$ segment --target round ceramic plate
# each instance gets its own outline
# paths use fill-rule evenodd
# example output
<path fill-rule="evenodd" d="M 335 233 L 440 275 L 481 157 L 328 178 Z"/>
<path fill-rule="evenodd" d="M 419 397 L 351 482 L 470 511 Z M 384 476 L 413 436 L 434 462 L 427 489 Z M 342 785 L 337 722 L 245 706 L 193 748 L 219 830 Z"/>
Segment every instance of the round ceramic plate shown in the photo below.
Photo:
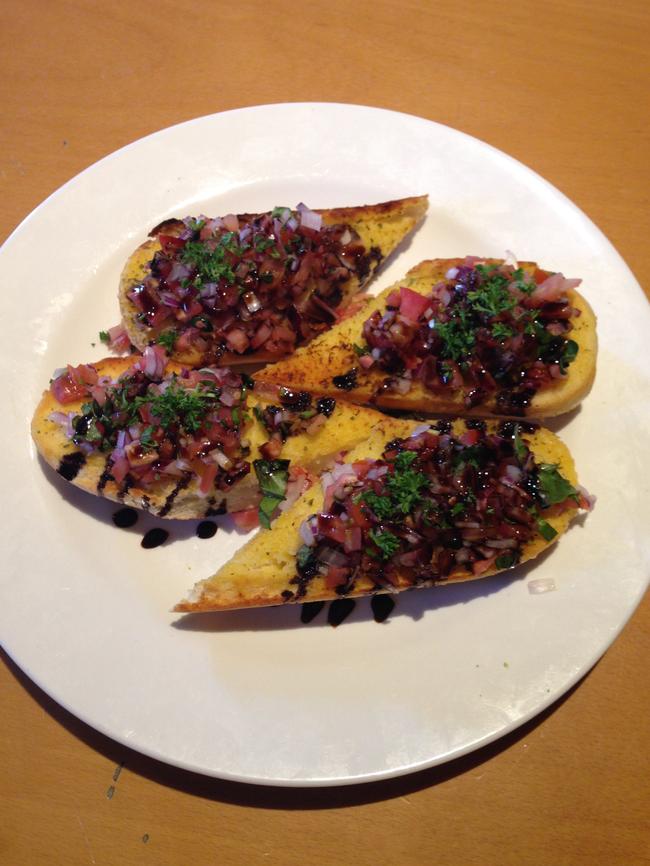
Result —
<path fill-rule="evenodd" d="M 645 465 L 650 424 L 650 393 L 647 354 L 650 308 L 628 269 L 598 229 L 556 189 L 516 161 L 465 134 L 418 118 L 370 108 L 331 104 L 292 104 L 255 107 L 202 118 L 151 135 L 104 159 L 68 183 L 32 213 L 8 240 L 0 254 L 5 309 L 1 358 L 6 420 L 1 430 L 5 505 L 0 623 L 5 648 L 34 681 L 71 712 L 117 741 L 172 764 L 222 778 L 279 785 L 334 785 L 395 776 L 451 759 L 507 733 L 557 699 L 595 663 L 624 625 L 643 593 L 648 576 L 650 499 Z M 582 288 L 599 317 L 600 357 L 596 387 L 580 409 L 554 425 L 574 453 L 582 483 L 599 498 L 595 509 L 538 562 L 494 579 L 401 595 L 388 622 L 376 624 L 367 599 L 336 629 L 327 624 L 326 612 L 302 626 L 298 606 L 180 618 L 169 611 L 195 581 L 210 574 L 245 540 L 224 523 L 212 540 L 197 539 L 194 524 L 169 523 L 170 541 L 151 551 L 140 547 L 144 530 L 163 523 L 144 516 L 128 531 L 111 524 L 115 505 L 78 492 L 42 465 L 29 439 L 29 418 L 55 367 L 101 358 L 98 332 L 118 322 L 116 290 L 122 263 L 152 227 L 169 216 L 255 211 L 303 201 L 314 207 L 371 203 L 422 193 L 431 195 L 427 220 L 382 271 L 372 290 L 382 289 L 423 258 L 465 255 L 502 256 L 506 250 L 584 281 Z M 552 578 L 556 591 L 532 595 L 527 584 L 534 578 Z"/>

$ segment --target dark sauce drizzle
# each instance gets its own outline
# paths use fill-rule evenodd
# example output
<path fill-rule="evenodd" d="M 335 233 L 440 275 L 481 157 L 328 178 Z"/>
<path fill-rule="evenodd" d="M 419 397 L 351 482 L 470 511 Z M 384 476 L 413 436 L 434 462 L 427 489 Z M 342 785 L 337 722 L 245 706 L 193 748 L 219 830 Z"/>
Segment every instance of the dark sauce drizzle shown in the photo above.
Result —
<path fill-rule="evenodd" d="M 318 601 L 314 602 L 309 602 L 301 604 L 301 612 L 300 619 L 303 624 L 308 624 L 321 612 L 325 605 L 325 601 Z"/>
<path fill-rule="evenodd" d="M 371 606 L 375 622 L 382 623 L 390 616 L 395 606 L 395 601 L 390 595 L 384 594 L 377 594 L 372 597 L 371 602 Z"/>
<path fill-rule="evenodd" d="M 153 549 L 163 544 L 169 538 L 169 531 L 159 528 L 153 528 L 145 534 L 141 542 L 141 546 L 145 549 Z"/>
<path fill-rule="evenodd" d="M 113 459 L 109 456 L 106 461 L 103 471 L 98 481 L 96 490 L 99 495 L 101 495 L 108 481 L 112 478 L 111 474 L 111 470 L 113 463 Z"/>
<path fill-rule="evenodd" d="M 204 520 L 199 523 L 196 530 L 197 537 L 204 539 L 208 539 L 214 537 L 218 529 L 217 524 L 209 520 Z"/>
<path fill-rule="evenodd" d="M 158 516 L 163 517 L 169 513 L 176 497 L 190 483 L 191 477 L 191 473 L 185 473 L 183 477 L 180 478 L 178 482 L 165 501 L 163 506 L 158 513 Z"/>
<path fill-rule="evenodd" d="M 77 475 L 87 460 L 82 452 L 75 452 L 63 456 L 56 471 L 66 480 L 71 482 Z"/>
<path fill-rule="evenodd" d="M 333 377 L 332 382 L 335 387 L 339 389 L 348 391 L 354 389 L 357 385 L 358 368 L 352 368 L 351 370 L 341 375 Z"/>
<path fill-rule="evenodd" d="M 132 508 L 126 507 L 116 511 L 112 516 L 113 522 L 117 528 L 130 528 L 138 521 L 138 514 L 136 510 Z"/>
<path fill-rule="evenodd" d="M 355 599 L 345 598 L 341 598 L 331 603 L 328 610 L 328 623 L 334 627 L 339 625 L 351 614 L 356 605 Z"/>

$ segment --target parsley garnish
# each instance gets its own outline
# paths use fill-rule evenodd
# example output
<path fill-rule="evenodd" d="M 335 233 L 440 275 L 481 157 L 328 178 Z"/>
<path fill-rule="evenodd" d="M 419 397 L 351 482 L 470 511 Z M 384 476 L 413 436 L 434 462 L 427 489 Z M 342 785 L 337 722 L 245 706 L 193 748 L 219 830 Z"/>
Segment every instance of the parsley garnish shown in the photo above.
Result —
<path fill-rule="evenodd" d="M 494 267 L 477 265 L 476 270 L 485 278 L 485 282 L 477 289 L 467 293 L 467 298 L 470 302 L 473 310 L 493 318 L 511 309 L 516 305 L 516 301 L 508 289 L 509 281 L 508 277 L 494 270 Z"/>
<path fill-rule="evenodd" d="M 492 326 L 491 332 L 493 337 L 497 340 L 502 341 L 514 335 L 514 330 L 510 327 L 501 322 L 495 322 Z"/>
<path fill-rule="evenodd" d="M 99 339 L 102 343 L 109 344 L 110 342 L 110 336 L 108 332 L 103 330 L 99 332 Z"/>
<path fill-rule="evenodd" d="M 212 251 L 203 243 L 196 241 L 188 241 L 184 246 L 181 257 L 182 262 L 195 268 L 197 272 L 194 284 L 200 284 L 204 282 L 216 282 L 223 278 L 228 284 L 235 284 L 235 273 L 226 258 L 227 251 L 233 253 L 238 250 L 234 241 L 235 233 L 227 232 L 219 238 L 216 248 Z"/>
<path fill-rule="evenodd" d="M 262 495 L 258 510 L 261 525 L 266 528 L 270 528 L 271 516 L 278 506 L 285 498 L 288 481 L 288 473 L 290 462 L 286 460 L 263 460 L 259 459 L 252 462 Z"/>
<path fill-rule="evenodd" d="M 395 509 L 392 499 L 390 497 L 377 494 L 374 491 L 370 490 L 362 494 L 361 499 L 374 513 L 380 520 L 387 519 L 393 516 Z"/>
<path fill-rule="evenodd" d="M 209 411 L 214 408 L 218 398 L 218 392 L 197 389 L 191 390 L 186 389 L 179 385 L 174 377 L 164 392 L 154 396 L 146 395 L 142 397 L 137 397 L 133 402 L 132 411 L 134 415 L 141 406 L 148 405 L 151 413 L 160 422 L 160 426 L 167 429 L 173 425 L 177 425 L 192 434 L 198 430 Z"/>
<path fill-rule="evenodd" d="M 156 339 L 156 342 L 164 347 L 169 355 L 173 352 L 178 335 L 174 330 L 168 330 L 159 334 Z"/>
<path fill-rule="evenodd" d="M 426 474 L 413 469 L 412 465 L 417 458 L 416 452 L 406 450 L 399 453 L 396 457 L 394 463 L 394 471 L 385 476 L 385 492 L 380 495 L 371 490 L 365 491 L 360 498 L 375 514 L 381 520 L 397 519 L 401 515 L 409 514 L 422 499 L 422 492 L 429 484 Z"/>
<path fill-rule="evenodd" d="M 381 554 L 381 559 L 388 560 L 396 553 L 400 546 L 400 541 L 393 533 L 388 530 L 379 530 L 371 529 L 369 533 L 369 537 L 379 549 Z"/>

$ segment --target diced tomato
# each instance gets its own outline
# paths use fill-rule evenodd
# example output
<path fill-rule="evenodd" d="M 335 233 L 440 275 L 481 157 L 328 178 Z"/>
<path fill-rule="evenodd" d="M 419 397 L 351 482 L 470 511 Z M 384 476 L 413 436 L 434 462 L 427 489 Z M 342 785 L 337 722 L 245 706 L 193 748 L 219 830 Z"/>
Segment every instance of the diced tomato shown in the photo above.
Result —
<path fill-rule="evenodd" d="M 325 537 L 342 544 L 345 542 L 346 536 L 345 526 L 343 522 L 340 518 L 325 514 L 318 514 L 318 532 Z"/>
<path fill-rule="evenodd" d="M 89 390 L 87 386 L 78 383 L 73 380 L 68 372 L 67 373 L 53 380 L 50 386 L 50 390 L 59 403 L 64 404 L 75 402 L 88 396 Z"/>
<path fill-rule="evenodd" d="M 550 275 L 550 273 L 542 269 L 536 268 L 533 274 L 533 279 L 537 286 L 545 281 Z"/>
<path fill-rule="evenodd" d="M 235 527 L 241 531 L 247 532 L 259 526 L 259 518 L 258 509 L 255 507 L 251 507 L 231 514 Z"/>
<path fill-rule="evenodd" d="M 167 255 L 172 255 L 176 252 L 181 250 L 185 247 L 186 241 L 178 237 L 160 234 L 162 235 L 158 235 L 158 241 L 160 242 L 163 252 Z"/>
<path fill-rule="evenodd" d="M 210 490 L 216 477 L 218 470 L 218 466 L 215 462 L 205 463 L 201 461 L 197 464 L 201 467 L 199 472 L 200 478 L 200 484 L 199 489 L 201 494 L 206 495 Z"/>
<path fill-rule="evenodd" d="M 371 528 L 372 524 L 365 515 L 362 507 L 360 504 L 350 500 L 346 507 L 346 509 L 352 520 L 355 524 L 363 530 L 367 530 Z"/>
<path fill-rule="evenodd" d="M 406 287 L 400 287 L 401 298 L 399 312 L 405 318 L 413 322 L 417 322 L 419 318 L 428 306 L 430 302 L 428 298 Z"/>
<path fill-rule="evenodd" d="M 325 577 L 325 583 L 328 589 L 333 589 L 346 583 L 348 577 L 350 572 L 350 568 L 344 567 L 330 566 Z"/>
<path fill-rule="evenodd" d="M 480 437 L 480 432 L 476 429 L 470 429 L 465 432 L 459 437 L 459 441 L 466 446 L 473 446 L 479 441 Z"/>

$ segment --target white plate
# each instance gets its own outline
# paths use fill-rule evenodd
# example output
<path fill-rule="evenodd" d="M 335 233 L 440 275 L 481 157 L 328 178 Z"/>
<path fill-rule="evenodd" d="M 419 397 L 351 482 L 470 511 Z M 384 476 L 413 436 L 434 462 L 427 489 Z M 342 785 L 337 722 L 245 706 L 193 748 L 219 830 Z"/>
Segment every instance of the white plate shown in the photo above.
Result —
<path fill-rule="evenodd" d="M 390 777 L 445 761 L 504 735 L 558 698 L 592 666 L 619 632 L 641 597 L 648 575 L 649 476 L 644 472 L 650 424 L 647 337 L 650 330 L 649 306 L 628 269 L 598 229 L 556 189 L 513 159 L 472 138 L 426 120 L 370 108 L 330 104 L 289 104 L 242 109 L 185 123 L 140 140 L 94 165 L 60 189 L 24 221 L 0 252 L 5 309 L 2 343 L 4 516 L 0 624 L 6 649 L 29 676 L 66 708 L 108 736 L 155 758 L 220 778 L 283 785 L 332 785 Z M 132 531 L 115 530 L 110 521 L 115 506 L 80 493 L 43 468 L 28 438 L 32 410 L 55 367 L 102 357 L 96 333 L 118 321 L 116 287 L 121 264 L 152 226 L 168 216 L 263 209 L 302 200 L 315 207 L 373 202 L 427 192 L 432 197 L 428 219 L 374 285 L 383 288 L 424 257 L 472 254 L 499 256 L 507 249 L 584 280 L 583 289 L 599 316 L 600 368 L 594 390 L 581 409 L 558 427 L 574 453 L 583 483 L 600 498 L 595 510 L 537 564 L 501 578 L 401 596 L 388 624 L 374 624 L 366 599 L 337 630 L 320 618 L 301 627 L 298 607 L 180 619 L 168 611 L 194 581 L 211 573 L 243 539 L 222 529 L 209 541 L 194 538 L 193 528 L 171 523 L 173 542 L 149 552 L 139 546 L 145 519 Z M 531 578 L 553 577 L 557 591 L 532 596 L 526 585 Z"/>

